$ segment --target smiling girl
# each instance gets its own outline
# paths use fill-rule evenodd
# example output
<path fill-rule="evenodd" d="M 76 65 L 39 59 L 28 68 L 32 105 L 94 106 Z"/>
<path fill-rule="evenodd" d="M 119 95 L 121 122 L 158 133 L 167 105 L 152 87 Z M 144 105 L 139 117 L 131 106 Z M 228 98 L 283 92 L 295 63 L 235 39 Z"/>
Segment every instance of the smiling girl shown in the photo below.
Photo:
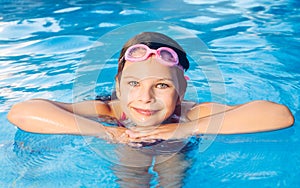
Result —
<path fill-rule="evenodd" d="M 244 104 L 232 106 L 210 102 L 204 103 L 197 103 L 183 100 L 187 85 L 184 73 L 189 67 L 189 62 L 184 51 L 176 41 L 162 34 L 153 32 L 145 32 L 135 36 L 124 45 L 120 55 L 116 80 L 116 99 L 106 102 L 94 100 L 77 103 L 64 103 L 40 99 L 34 99 L 16 104 L 12 107 L 8 115 L 8 119 L 21 129 L 29 132 L 55 134 L 72 134 L 89 135 L 124 143 L 147 141 L 158 139 L 172 139 L 183 138 L 198 134 L 226 134 L 247 133 L 276 130 L 291 126 L 295 120 L 286 106 L 267 101 L 254 101 Z M 92 119 L 99 117 L 109 117 L 115 120 L 120 126 L 116 127 L 106 126 Z"/>

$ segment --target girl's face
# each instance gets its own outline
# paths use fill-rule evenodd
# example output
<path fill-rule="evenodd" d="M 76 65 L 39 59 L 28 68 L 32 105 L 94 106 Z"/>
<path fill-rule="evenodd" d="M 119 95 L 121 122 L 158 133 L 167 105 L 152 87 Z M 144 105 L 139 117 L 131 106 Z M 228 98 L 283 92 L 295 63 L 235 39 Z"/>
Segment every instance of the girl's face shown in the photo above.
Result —
<path fill-rule="evenodd" d="M 176 67 L 170 67 L 157 62 L 155 56 L 150 56 L 147 60 L 139 62 L 126 62 L 119 81 L 117 81 L 117 95 L 120 101 L 121 107 L 127 116 L 139 126 L 153 126 L 158 125 L 172 115 L 177 104 L 179 104 L 180 100 L 184 93 L 185 86 L 180 86 L 180 83 L 184 83 L 179 79 L 184 79 L 182 70 Z"/>

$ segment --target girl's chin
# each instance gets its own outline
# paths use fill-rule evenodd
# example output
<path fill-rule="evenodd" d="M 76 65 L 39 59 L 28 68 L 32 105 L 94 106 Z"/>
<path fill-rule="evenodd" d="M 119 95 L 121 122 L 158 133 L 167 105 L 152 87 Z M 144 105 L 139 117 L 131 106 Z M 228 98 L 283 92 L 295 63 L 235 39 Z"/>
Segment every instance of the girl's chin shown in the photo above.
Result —
<path fill-rule="evenodd" d="M 142 126 L 154 126 L 160 123 L 158 120 L 160 118 L 155 115 L 148 115 L 148 114 L 146 115 L 139 113 L 133 110 L 131 112 L 131 118 L 137 125 Z"/>
<path fill-rule="evenodd" d="M 146 127 L 157 126 L 161 124 L 165 121 L 165 115 L 160 112 L 162 111 L 157 111 L 149 114 L 141 112 L 133 108 L 129 108 L 128 114 L 130 119 L 138 126 L 141 127 Z"/>
<path fill-rule="evenodd" d="M 146 118 L 139 118 L 133 117 L 132 120 L 136 125 L 136 126 L 143 127 L 148 127 L 160 125 L 162 121 L 157 121 L 157 118 L 150 117 Z"/>

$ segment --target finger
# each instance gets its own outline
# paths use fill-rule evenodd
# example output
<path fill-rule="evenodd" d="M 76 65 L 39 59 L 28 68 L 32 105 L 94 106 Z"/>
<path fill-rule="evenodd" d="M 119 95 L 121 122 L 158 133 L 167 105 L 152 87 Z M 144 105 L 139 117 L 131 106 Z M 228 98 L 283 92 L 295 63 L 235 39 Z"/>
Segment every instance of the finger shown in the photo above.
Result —
<path fill-rule="evenodd" d="M 141 137 L 141 140 L 144 142 L 149 140 L 150 142 L 150 140 L 153 141 L 157 141 L 157 139 L 162 139 L 162 137 L 160 135 L 156 134 L 154 135 L 150 135 Z"/>
<path fill-rule="evenodd" d="M 136 142 L 132 142 L 128 143 L 129 146 L 134 147 L 141 147 L 144 145 L 142 143 Z"/>
<path fill-rule="evenodd" d="M 154 141 L 161 140 L 167 140 L 173 137 L 172 136 L 172 135 L 165 133 L 159 133 L 157 134 L 149 135 L 141 137 L 139 138 L 144 141 L 145 140 L 156 140 Z"/>
<path fill-rule="evenodd" d="M 105 132 L 106 134 L 104 138 L 104 139 L 109 140 L 113 140 L 114 136 L 111 132 L 107 131 Z"/>
<path fill-rule="evenodd" d="M 145 138 L 141 138 L 141 142 L 146 143 L 153 143 L 157 142 L 157 139 Z"/>
<path fill-rule="evenodd" d="M 139 132 L 127 130 L 125 133 L 130 137 L 132 138 L 136 138 L 148 136 L 158 134 L 162 131 L 155 129 L 157 130 L 149 131 L 143 131 Z"/>
<path fill-rule="evenodd" d="M 132 138 L 128 136 L 126 141 L 127 143 L 132 142 L 140 142 L 143 141 L 139 138 Z"/>

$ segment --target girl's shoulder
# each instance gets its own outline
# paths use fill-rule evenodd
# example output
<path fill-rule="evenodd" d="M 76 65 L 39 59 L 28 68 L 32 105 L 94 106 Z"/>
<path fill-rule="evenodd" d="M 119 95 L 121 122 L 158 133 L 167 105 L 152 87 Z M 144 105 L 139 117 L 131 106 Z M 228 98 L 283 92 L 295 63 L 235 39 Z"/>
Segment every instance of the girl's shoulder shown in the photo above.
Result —
<path fill-rule="evenodd" d="M 188 111 L 194 107 L 194 106 L 198 105 L 198 103 L 191 101 L 187 101 L 185 100 L 181 102 L 181 107 L 182 109 L 186 109 L 186 111 Z"/>
<path fill-rule="evenodd" d="M 200 109 L 204 108 L 202 109 L 207 109 L 212 108 L 212 106 L 217 104 L 218 103 L 208 102 L 198 103 L 191 101 L 183 101 L 181 104 L 181 106 L 189 111 L 197 109 L 201 108 Z"/>
<path fill-rule="evenodd" d="M 107 104 L 109 107 L 111 111 L 111 116 L 116 118 L 118 119 L 122 116 L 122 112 L 120 104 L 120 101 L 118 100 L 112 100 L 107 103 Z"/>
<path fill-rule="evenodd" d="M 187 112 L 187 115 L 188 119 L 193 120 L 206 117 L 209 116 L 219 113 L 221 113 L 231 109 L 234 106 L 230 106 L 218 103 L 210 102 L 205 102 L 201 103 L 198 103 L 188 104 L 189 108 L 190 107 Z"/>

